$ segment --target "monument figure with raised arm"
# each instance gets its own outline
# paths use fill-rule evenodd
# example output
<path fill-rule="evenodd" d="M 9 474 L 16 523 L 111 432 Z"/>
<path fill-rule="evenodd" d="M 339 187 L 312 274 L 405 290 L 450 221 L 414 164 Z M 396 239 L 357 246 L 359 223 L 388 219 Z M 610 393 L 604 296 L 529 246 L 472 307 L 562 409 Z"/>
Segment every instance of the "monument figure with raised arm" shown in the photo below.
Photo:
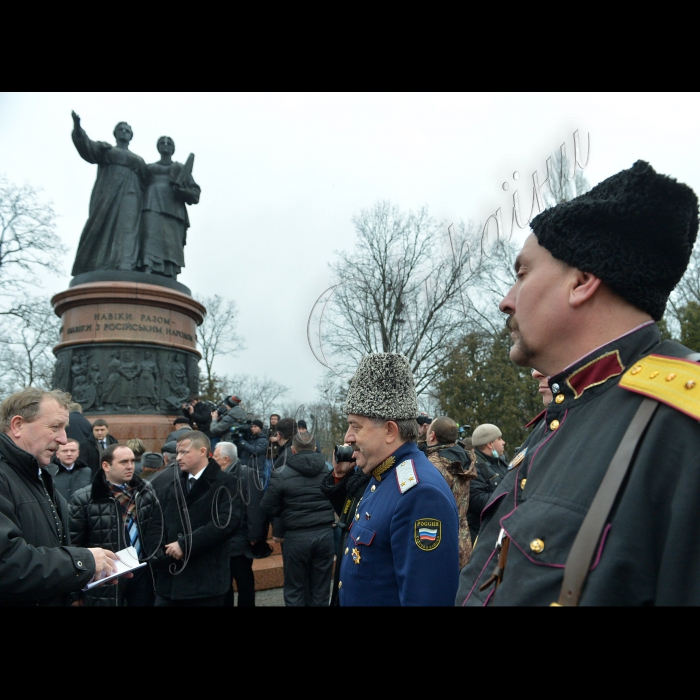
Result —
<path fill-rule="evenodd" d="M 133 131 L 126 122 L 119 122 L 114 130 L 116 146 L 103 142 L 90 140 L 81 125 L 79 116 L 72 111 L 74 126 L 72 138 L 78 152 L 83 159 L 98 166 L 97 176 L 91 197 L 88 218 L 81 236 L 72 272 L 73 275 L 100 270 L 123 270 L 132 271 L 136 269 L 140 247 L 139 234 L 144 189 L 149 177 L 147 168 L 143 159 L 129 150 L 129 143 L 133 137 Z"/>
<path fill-rule="evenodd" d="M 190 155 L 184 165 L 171 159 L 176 148 L 173 139 L 165 135 L 158 139 L 157 148 L 161 156 L 160 160 L 147 166 L 149 178 L 144 197 L 141 221 L 141 247 L 138 265 L 138 270 L 175 279 L 184 265 L 184 249 L 189 221 L 186 205 L 198 204 L 201 190 L 192 177 L 193 154 Z"/>

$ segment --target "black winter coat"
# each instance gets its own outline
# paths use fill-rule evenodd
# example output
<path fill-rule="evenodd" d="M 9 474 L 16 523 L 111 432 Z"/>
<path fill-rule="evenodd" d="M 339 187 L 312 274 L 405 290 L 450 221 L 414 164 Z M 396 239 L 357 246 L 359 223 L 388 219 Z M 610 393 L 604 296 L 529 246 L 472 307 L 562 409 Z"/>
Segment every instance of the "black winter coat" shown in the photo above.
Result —
<path fill-rule="evenodd" d="M 79 443 L 89 439 L 92 435 L 92 426 L 88 420 L 78 411 L 69 412 L 69 423 L 66 429 L 66 437 L 78 440 Z"/>
<path fill-rule="evenodd" d="M 188 417 L 193 424 L 197 426 L 195 429 L 206 434 L 210 439 L 212 436 L 210 429 L 212 420 L 211 411 L 204 403 L 200 401 L 194 406 L 191 414 L 187 410 L 184 417 Z"/>
<path fill-rule="evenodd" d="M 40 478 L 38 462 L 34 457 L 15 445 L 7 435 L 0 433 L 0 605 L 66 605 L 70 603 L 69 593 L 82 589 L 94 577 L 95 565 L 92 554 L 84 548 L 70 546 L 68 508 L 64 498 L 55 489 L 51 475 L 43 469 Z M 51 495 L 61 524 L 60 532 L 56 525 L 47 493 Z"/>
<path fill-rule="evenodd" d="M 479 532 L 481 523 L 481 513 L 489 501 L 494 491 L 508 471 L 507 465 L 501 457 L 497 458 L 486 454 L 477 448 L 475 448 L 477 477 L 471 481 L 469 507 L 467 518 L 472 542 L 475 542 Z"/>
<path fill-rule="evenodd" d="M 251 436 L 249 440 L 241 439 L 239 442 L 239 457 L 242 463 L 248 466 L 252 466 L 261 469 L 264 467 L 265 457 L 267 450 L 268 439 L 260 433 L 258 436 Z"/>
<path fill-rule="evenodd" d="M 90 469 L 93 477 L 98 473 L 102 471 L 101 466 L 99 446 L 95 437 L 92 434 L 88 439 L 80 443 L 80 448 L 79 459 L 86 463 Z M 107 446 L 119 443 L 114 437 L 108 434 L 106 438 Z"/>
<path fill-rule="evenodd" d="M 270 517 L 280 515 L 285 532 L 316 529 L 324 527 L 331 527 L 335 520 L 333 508 L 324 494 L 320 491 L 320 484 L 329 472 L 322 454 L 314 452 L 302 452 L 288 457 L 287 464 L 280 469 L 273 471 L 269 484 L 261 503 L 262 512 Z"/>
<path fill-rule="evenodd" d="M 208 465 L 189 493 L 187 489 L 188 474 L 175 467 L 165 470 L 153 483 L 164 513 L 165 533 L 160 542 L 149 543 L 148 551 L 157 550 L 153 560 L 157 595 L 172 600 L 186 600 L 218 596 L 226 593 L 231 586 L 230 565 L 230 539 L 241 526 L 244 505 L 239 492 L 238 479 L 231 474 L 223 472 L 218 464 L 210 457 Z M 165 545 L 177 541 L 185 556 L 179 562 L 165 554 Z"/>
<path fill-rule="evenodd" d="M 228 468 L 227 472 L 238 480 L 238 485 L 243 507 L 241 525 L 230 539 L 230 557 L 245 555 L 252 559 L 252 553 L 250 548 L 251 534 L 255 528 L 261 528 L 254 516 L 251 523 L 251 496 L 260 482 L 252 472 L 250 468 L 244 465 L 238 460 Z"/>
<path fill-rule="evenodd" d="M 94 478 L 91 484 L 74 493 L 69 504 L 71 541 L 79 546 L 92 547 L 100 547 L 116 552 L 130 545 L 125 529 L 123 517 L 118 503 L 114 498 L 102 470 Z M 162 532 L 163 527 L 160 509 L 155 492 L 150 483 L 135 475 L 128 484 L 135 498 L 137 523 L 142 549 L 140 560 L 145 561 L 154 551 L 155 545 L 149 549 L 143 544 L 148 541 L 153 542 Z M 121 578 L 117 585 L 103 585 L 84 592 L 82 596 L 84 603 L 91 606 L 122 606 L 125 585 L 126 581 Z"/>
<path fill-rule="evenodd" d="M 78 458 L 71 470 L 66 469 L 54 455 L 49 465 L 45 469 L 52 475 L 55 486 L 64 498 L 69 501 L 73 494 L 80 489 L 90 484 L 92 480 L 92 473 L 87 464 Z"/>
<path fill-rule="evenodd" d="M 372 478 L 372 474 L 365 474 L 358 468 L 344 477 L 340 482 L 336 484 L 332 471 L 326 475 L 320 485 L 320 490 L 329 500 L 339 518 L 336 526 L 340 531 L 337 553 L 337 561 L 340 561 L 341 553 L 345 549 L 349 526 L 352 520 L 352 515 L 364 493 L 369 482 Z M 332 590 L 330 606 L 338 606 L 340 566 L 335 566 L 334 579 Z"/>

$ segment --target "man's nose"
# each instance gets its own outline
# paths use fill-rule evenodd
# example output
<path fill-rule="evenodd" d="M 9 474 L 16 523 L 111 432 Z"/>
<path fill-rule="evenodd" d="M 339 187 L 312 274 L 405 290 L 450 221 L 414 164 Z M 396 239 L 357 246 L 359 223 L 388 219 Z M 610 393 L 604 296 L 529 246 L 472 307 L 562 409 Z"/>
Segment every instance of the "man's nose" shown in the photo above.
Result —
<path fill-rule="evenodd" d="M 514 296 L 513 292 L 515 285 L 513 285 L 510 289 L 506 295 L 499 304 L 499 310 L 503 313 L 511 315 L 515 312 L 514 301 Z"/>

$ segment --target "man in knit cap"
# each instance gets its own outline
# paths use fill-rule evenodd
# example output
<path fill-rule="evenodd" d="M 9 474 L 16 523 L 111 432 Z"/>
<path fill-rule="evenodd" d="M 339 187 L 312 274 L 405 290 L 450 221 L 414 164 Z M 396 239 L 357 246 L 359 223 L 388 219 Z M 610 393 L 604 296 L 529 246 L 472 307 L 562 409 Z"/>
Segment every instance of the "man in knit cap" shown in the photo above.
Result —
<path fill-rule="evenodd" d="M 456 605 L 700 605 L 700 510 L 696 504 L 700 486 L 700 374 L 699 355 L 674 341 L 662 341 L 656 323 L 663 315 L 667 299 L 687 267 L 698 230 L 698 200 L 691 188 L 657 172 L 640 160 L 629 169 L 612 176 L 582 196 L 544 211 L 531 222 L 532 231 L 515 262 L 517 280 L 500 305 L 512 337 L 511 360 L 546 375 L 553 396 L 541 422 L 509 464 L 509 470 L 482 513 L 479 539 L 469 563 L 462 571 Z"/>
<path fill-rule="evenodd" d="M 480 425 L 473 431 L 472 440 L 476 462 L 477 477 L 471 482 L 468 518 L 469 529 L 472 543 L 475 543 L 479 533 L 481 513 L 489 501 L 494 491 L 509 470 L 504 457 L 505 442 L 502 437 L 501 431 L 496 425 L 485 423 Z"/>
<path fill-rule="evenodd" d="M 341 606 L 357 606 L 452 605 L 456 593 L 459 573 L 458 546 L 458 513 L 454 498 L 445 480 L 416 445 L 418 408 L 413 377 L 407 359 L 400 354 L 379 353 L 365 356 L 351 381 L 345 406 L 349 427 L 344 441 L 354 447 L 353 458 L 359 468 L 371 477 L 362 498 L 356 507 L 346 546 L 340 557 L 339 601 Z M 350 478 L 354 463 L 333 466 L 336 479 Z"/>

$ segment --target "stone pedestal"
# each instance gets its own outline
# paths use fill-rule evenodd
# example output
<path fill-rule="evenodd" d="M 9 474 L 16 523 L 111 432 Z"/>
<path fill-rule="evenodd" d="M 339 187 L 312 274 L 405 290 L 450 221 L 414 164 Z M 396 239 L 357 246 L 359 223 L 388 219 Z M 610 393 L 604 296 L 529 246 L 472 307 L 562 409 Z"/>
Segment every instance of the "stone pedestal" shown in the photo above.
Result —
<path fill-rule="evenodd" d="M 183 291 L 167 286 L 136 281 L 96 281 L 73 286 L 51 298 L 55 313 L 62 319 L 61 339 L 54 349 L 56 360 L 53 386 L 72 394 L 75 401 L 81 404 L 85 415 L 90 418 L 104 417 L 109 423 L 111 433 L 121 442 L 137 437 L 143 440 L 149 449 L 159 450 L 172 427 L 172 419 L 180 412 L 181 404 L 190 394 L 198 392 L 198 363 L 201 356 L 196 347 L 196 329 L 203 321 L 206 309 Z"/>

